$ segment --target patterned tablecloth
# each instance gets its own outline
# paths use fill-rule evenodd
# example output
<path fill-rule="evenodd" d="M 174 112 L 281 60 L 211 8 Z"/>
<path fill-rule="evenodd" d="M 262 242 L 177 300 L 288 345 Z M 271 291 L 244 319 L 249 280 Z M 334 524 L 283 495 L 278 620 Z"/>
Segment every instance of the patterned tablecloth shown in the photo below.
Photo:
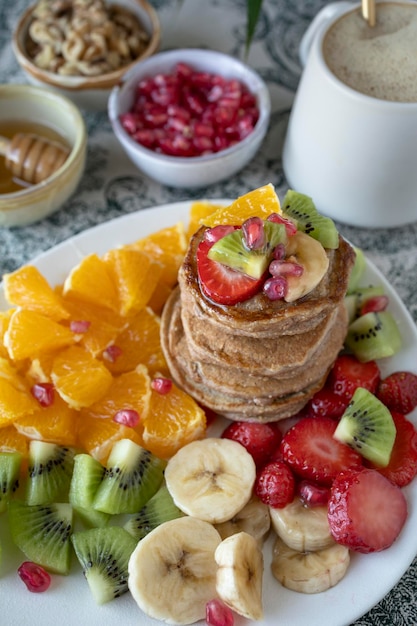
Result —
<path fill-rule="evenodd" d="M 89 135 L 86 172 L 76 193 L 56 214 L 33 226 L 22 228 L 0 229 L 0 275 L 13 270 L 48 248 L 81 231 L 115 217 L 149 207 L 181 200 L 233 198 L 268 182 L 273 182 L 281 199 L 287 188 L 282 168 L 281 151 L 294 92 L 297 87 L 301 71 L 298 59 L 298 48 L 301 37 L 311 19 L 326 2 L 322 0 L 264 0 L 263 10 L 247 62 L 260 73 L 268 84 L 272 99 L 272 116 L 268 135 L 260 152 L 245 169 L 227 181 L 196 191 L 164 187 L 145 177 L 133 166 L 116 142 L 106 113 L 84 112 Z M 162 26 L 162 48 L 183 47 L 208 47 L 242 57 L 245 39 L 245 0 L 188 0 L 178 3 L 173 0 L 151 0 L 160 15 Z M 342 234 L 355 244 L 363 248 L 367 255 L 386 276 L 417 322 L 417 298 L 416 279 L 417 257 L 417 222 L 409 226 L 395 229 L 363 229 L 337 224 Z M 356 622 L 356 626 L 384 625 L 413 626 L 417 625 L 417 559 L 391 592 L 367 614 Z M 1 0 L 0 5 L 0 83 L 22 83 L 26 81 L 13 55 L 10 43 L 11 34 L 18 17 L 29 4 L 28 0 Z"/>

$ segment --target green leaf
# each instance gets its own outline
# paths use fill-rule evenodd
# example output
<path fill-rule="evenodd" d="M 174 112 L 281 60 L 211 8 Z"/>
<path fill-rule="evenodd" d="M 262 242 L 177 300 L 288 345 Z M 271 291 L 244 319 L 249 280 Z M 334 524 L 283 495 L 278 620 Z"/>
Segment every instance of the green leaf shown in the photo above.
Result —
<path fill-rule="evenodd" d="M 262 0 L 247 0 L 247 25 L 246 48 L 246 55 L 248 54 L 252 40 L 259 17 L 260 12 L 262 5 Z"/>

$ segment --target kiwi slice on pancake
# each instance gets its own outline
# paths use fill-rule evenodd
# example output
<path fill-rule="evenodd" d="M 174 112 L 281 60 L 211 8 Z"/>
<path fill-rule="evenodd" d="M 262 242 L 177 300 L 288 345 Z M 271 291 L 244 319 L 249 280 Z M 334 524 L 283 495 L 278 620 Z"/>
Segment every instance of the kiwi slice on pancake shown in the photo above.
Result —
<path fill-rule="evenodd" d="M 401 348 L 402 340 L 396 321 L 389 311 L 384 311 L 376 313 L 372 312 L 362 315 L 349 325 L 345 341 L 345 346 L 357 357 L 359 361 L 364 362 L 392 356 Z"/>
<path fill-rule="evenodd" d="M 26 556 L 30 560 L 55 573 L 67 575 L 70 569 L 72 521 L 73 513 L 69 503 L 55 503 L 43 505 L 29 505 L 19 500 L 10 500 L 8 510 L 9 522 L 12 539 L 15 544 Z"/>
<path fill-rule="evenodd" d="M 59 445 L 54 443 L 32 440 L 29 447 L 28 478 L 27 485 L 27 502 L 32 505 L 48 503 L 67 500 L 73 468 L 74 451 L 70 448 Z"/>
<path fill-rule="evenodd" d="M 139 512 L 138 514 L 130 518 L 123 527 L 138 541 L 162 523 L 183 516 L 182 512 L 175 504 L 164 482 L 155 494 Z"/>
<path fill-rule="evenodd" d="M 317 210 L 313 201 L 309 196 L 300 193 L 293 190 L 288 190 L 284 198 L 282 205 L 283 213 L 287 216 L 296 221 L 297 228 L 320 242 L 324 248 L 331 249 L 337 249 L 339 245 L 339 235 L 333 220 L 320 214 Z"/>
<path fill-rule="evenodd" d="M 238 229 L 231 233 L 223 237 L 213 244 L 208 253 L 208 257 L 212 260 L 223 264 L 233 269 L 244 273 L 256 279 L 260 279 L 265 272 L 271 260 L 274 248 L 280 243 L 286 243 L 286 230 L 283 224 L 266 221 L 264 223 L 265 243 L 262 247 L 256 250 L 249 250 L 245 244 L 242 230 Z"/>
<path fill-rule="evenodd" d="M 136 540 L 124 529 L 118 526 L 110 526 L 106 528 L 96 528 L 75 532 L 71 538 L 76 555 L 93 596 L 97 604 L 103 604 L 116 598 L 128 591 L 128 565 L 129 559 L 137 544 Z"/>
<path fill-rule="evenodd" d="M 81 453 L 74 456 L 74 465 L 69 492 L 69 501 L 81 521 L 89 527 L 101 527 L 106 525 L 110 518 L 109 514 L 97 510 L 93 508 L 93 504 L 96 493 L 105 473 L 105 468 L 100 462 L 88 454 Z"/>
<path fill-rule="evenodd" d="M 113 446 L 107 462 L 105 474 L 97 490 L 93 503 L 95 509 L 109 514 L 130 513 L 137 513 L 156 492 L 162 483 L 164 470 L 167 462 L 158 458 L 150 452 L 129 439 L 123 439 L 116 442 Z"/>
<path fill-rule="evenodd" d="M 396 435 L 396 428 L 391 414 L 387 407 L 375 396 L 365 388 L 359 387 L 355 392 L 347 408 L 341 418 L 334 434 L 335 438 L 356 450 L 366 459 L 382 467 L 386 467 L 389 462 Z"/>
<path fill-rule="evenodd" d="M 10 498 L 16 491 L 19 485 L 19 476 L 22 458 L 21 454 L 17 452 L 4 452 L 0 454 L 0 513 L 5 511 L 7 507 L 7 504 Z"/>

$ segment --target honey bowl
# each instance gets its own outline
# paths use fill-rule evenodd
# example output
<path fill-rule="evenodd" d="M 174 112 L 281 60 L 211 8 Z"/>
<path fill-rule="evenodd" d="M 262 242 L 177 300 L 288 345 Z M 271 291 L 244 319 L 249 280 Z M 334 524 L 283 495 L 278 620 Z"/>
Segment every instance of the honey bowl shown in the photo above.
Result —
<path fill-rule="evenodd" d="M 68 149 L 68 155 L 63 165 L 43 181 L 33 185 L 27 185 L 13 176 L 6 166 L 5 158 L 0 155 L 0 227 L 10 227 L 30 225 L 59 210 L 75 191 L 84 172 L 87 142 L 87 133 L 82 115 L 78 109 L 70 100 L 47 89 L 28 85 L 9 84 L 0 86 L 0 134 L 8 139 L 19 132 L 32 133 L 49 141 L 56 141 Z"/>

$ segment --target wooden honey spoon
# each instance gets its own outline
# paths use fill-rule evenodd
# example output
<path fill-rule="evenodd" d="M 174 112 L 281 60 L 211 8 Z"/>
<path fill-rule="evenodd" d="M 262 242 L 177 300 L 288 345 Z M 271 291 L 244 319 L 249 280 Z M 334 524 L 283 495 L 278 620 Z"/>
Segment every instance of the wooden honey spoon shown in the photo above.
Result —
<path fill-rule="evenodd" d="M 57 142 L 48 140 L 37 135 L 29 133 L 17 133 L 11 140 L 0 136 L 0 155 L 4 155 L 6 168 L 16 177 L 25 182 L 31 184 L 36 184 L 45 180 L 61 167 L 67 158 L 70 151 L 64 146 Z"/>

